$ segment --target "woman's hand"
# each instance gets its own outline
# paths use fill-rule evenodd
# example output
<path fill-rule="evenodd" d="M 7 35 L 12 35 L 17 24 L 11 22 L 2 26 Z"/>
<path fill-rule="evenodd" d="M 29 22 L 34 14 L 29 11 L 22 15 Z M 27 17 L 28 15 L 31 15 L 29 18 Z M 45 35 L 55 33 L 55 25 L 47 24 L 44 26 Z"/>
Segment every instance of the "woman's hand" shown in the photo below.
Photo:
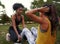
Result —
<path fill-rule="evenodd" d="M 46 6 L 44 7 L 37 8 L 37 11 L 42 12 L 48 12 L 49 8 L 49 7 Z"/>
<path fill-rule="evenodd" d="M 17 42 L 21 41 L 21 37 L 22 36 L 18 35 L 18 39 Z"/>

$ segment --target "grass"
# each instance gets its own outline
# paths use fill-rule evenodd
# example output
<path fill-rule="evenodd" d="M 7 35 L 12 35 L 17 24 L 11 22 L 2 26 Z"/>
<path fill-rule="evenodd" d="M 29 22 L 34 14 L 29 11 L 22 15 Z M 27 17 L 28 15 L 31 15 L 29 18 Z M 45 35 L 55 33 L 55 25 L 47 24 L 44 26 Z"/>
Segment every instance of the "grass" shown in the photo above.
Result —
<path fill-rule="evenodd" d="M 57 39 L 56 44 L 60 44 L 60 27 L 58 31 L 57 29 Z"/>
<path fill-rule="evenodd" d="M 6 34 L 8 31 L 10 25 L 0 25 L 0 44 L 14 44 L 11 42 L 7 42 L 5 39 Z M 27 26 L 26 27 L 30 29 L 32 26 L 38 27 L 37 26 L 37 24 L 27 24 Z M 19 26 L 22 30 L 22 25 L 20 25 Z M 22 43 L 25 44 L 27 42 L 25 41 Z"/>
<path fill-rule="evenodd" d="M 5 36 L 8 31 L 9 27 L 9 25 L 0 25 L 0 44 L 14 44 L 12 42 L 8 42 L 5 40 Z M 58 29 L 57 36 L 57 40 L 56 44 L 60 44 L 60 31 Z M 32 26 L 37 27 L 39 25 L 37 24 L 27 24 L 27 28 L 29 28 L 29 30 Z M 27 44 L 26 40 L 25 42 L 24 40 L 23 44 Z M 18 26 L 22 29 L 22 25 Z"/>

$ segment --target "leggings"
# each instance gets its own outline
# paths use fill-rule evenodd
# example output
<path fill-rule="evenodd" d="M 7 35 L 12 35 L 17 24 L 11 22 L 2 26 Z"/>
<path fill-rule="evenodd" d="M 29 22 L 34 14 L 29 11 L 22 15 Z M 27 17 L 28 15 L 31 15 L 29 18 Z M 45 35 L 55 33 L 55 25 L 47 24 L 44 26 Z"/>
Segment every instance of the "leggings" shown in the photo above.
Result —
<path fill-rule="evenodd" d="M 11 26 L 9 29 L 10 37 L 13 42 L 17 42 L 18 38 L 15 32 L 13 27 Z M 19 34 L 21 34 L 22 30 L 21 30 L 17 27 L 16 27 Z M 20 40 L 19 42 L 21 42 Z"/>
<path fill-rule="evenodd" d="M 22 30 L 21 34 L 22 38 L 24 34 L 25 35 L 29 44 L 35 44 L 35 40 L 37 36 L 37 30 L 34 26 L 33 28 L 32 26 L 31 31 L 27 28 L 25 28 Z"/>
<path fill-rule="evenodd" d="M 22 31 L 20 30 L 19 29 L 17 26 L 17 30 L 19 34 L 20 34 L 22 38 L 23 38 L 25 35 L 29 44 L 35 44 L 35 40 L 37 36 L 37 29 L 34 27 L 31 28 L 31 32 L 28 28 L 24 28 Z M 18 39 L 15 32 L 11 26 L 9 30 L 9 31 L 11 39 L 12 39 L 12 41 L 16 43 Z M 21 42 L 20 40 L 19 43 Z"/>

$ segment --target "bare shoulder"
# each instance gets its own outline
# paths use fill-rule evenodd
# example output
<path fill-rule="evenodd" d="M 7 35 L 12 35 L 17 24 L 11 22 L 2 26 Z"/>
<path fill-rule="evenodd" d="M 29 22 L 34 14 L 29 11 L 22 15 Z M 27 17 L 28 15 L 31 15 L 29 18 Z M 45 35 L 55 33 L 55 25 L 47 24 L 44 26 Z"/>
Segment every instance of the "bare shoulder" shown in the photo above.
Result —
<path fill-rule="evenodd" d="M 14 13 L 11 17 L 13 19 L 15 19 L 16 18 Z"/>
<path fill-rule="evenodd" d="M 21 14 L 22 18 L 24 18 L 23 14 L 22 16 Z"/>

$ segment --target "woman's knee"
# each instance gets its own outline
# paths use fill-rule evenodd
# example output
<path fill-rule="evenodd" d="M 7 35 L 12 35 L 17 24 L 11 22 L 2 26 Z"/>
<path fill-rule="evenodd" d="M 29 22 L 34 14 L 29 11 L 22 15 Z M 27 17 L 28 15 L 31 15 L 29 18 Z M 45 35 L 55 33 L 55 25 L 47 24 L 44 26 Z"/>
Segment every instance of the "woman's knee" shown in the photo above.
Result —
<path fill-rule="evenodd" d="M 36 27 L 31 27 L 31 30 L 36 30 Z"/>
<path fill-rule="evenodd" d="M 30 30 L 28 28 L 24 28 L 23 31 L 25 32 Z"/>
<path fill-rule="evenodd" d="M 37 30 L 37 28 L 36 27 L 32 27 L 31 30 L 31 32 L 36 32 Z"/>

